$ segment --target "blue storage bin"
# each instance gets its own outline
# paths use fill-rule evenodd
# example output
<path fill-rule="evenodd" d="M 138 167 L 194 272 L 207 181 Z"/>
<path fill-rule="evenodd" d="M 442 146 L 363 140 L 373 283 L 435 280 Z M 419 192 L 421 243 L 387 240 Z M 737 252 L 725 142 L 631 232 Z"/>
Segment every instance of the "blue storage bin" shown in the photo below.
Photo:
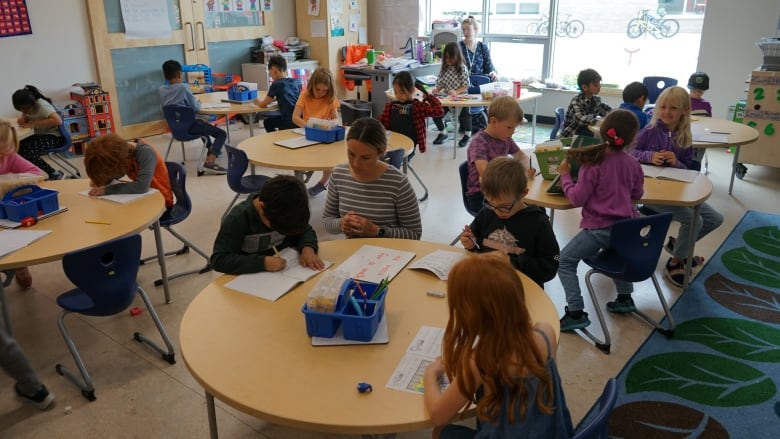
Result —
<path fill-rule="evenodd" d="M 302 308 L 305 318 L 307 334 L 310 336 L 333 337 L 340 325 L 343 327 L 344 338 L 349 340 L 370 341 L 373 337 L 384 314 L 386 290 L 377 300 L 364 301 L 353 279 L 347 279 L 342 286 L 335 311 L 331 313 L 323 312 L 309 311 L 305 303 Z M 361 287 L 369 298 L 376 290 L 378 284 L 360 281 Z M 348 299 L 349 290 L 354 290 L 353 294 L 361 310 L 366 309 L 361 317 Z"/>
<path fill-rule="evenodd" d="M 53 212 L 59 210 L 58 197 L 58 192 L 53 190 L 43 189 L 36 185 L 25 185 L 8 192 L 0 202 L 0 210 L 2 210 L 5 217 L 14 222 L 19 222 L 26 217 L 32 217 L 36 218 L 41 215 Z"/>
<path fill-rule="evenodd" d="M 244 86 L 234 86 L 227 90 L 229 100 L 234 101 L 239 101 L 243 102 L 250 101 L 257 98 L 257 90 L 250 90 Z"/>
<path fill-rule="evenodd" d="M 345 135 L 345 128 L 342 126 L 338 126 L 331 130 L 327 130 L 316 128 L 307 127 L 305 129 L 305 137 L 309 140 L 314 140 L 323 143 L 334 143 L 332 142 L 343 140 Z"/>

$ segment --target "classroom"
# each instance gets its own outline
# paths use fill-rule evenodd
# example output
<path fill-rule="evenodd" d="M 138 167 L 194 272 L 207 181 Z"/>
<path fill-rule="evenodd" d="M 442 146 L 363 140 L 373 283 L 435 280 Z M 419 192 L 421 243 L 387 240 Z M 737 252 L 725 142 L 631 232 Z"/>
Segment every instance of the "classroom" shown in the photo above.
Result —
<path fill-rule="evenodd" d="M 58 399 L 54 408 L 42 413 L 13 399 L 13 380 L 0 374 L 0 437 L 208 437 L 207 403 L 202 383 L 190 373 L 180 347 L 180 326 L 190 304 L 221 275 L 212 271 L 170 281 L 171 303 L 165 304 L 162 288 L 153 285 L 160 274 L 157 264 L 142 265 L 137 280 L 150 297 L 174 344 L 177 363 L 171 366 L 131 339 L 136 323 L 125 315 L 103 318 L 71 317 L 72 333 L 96 384 L 97 400 L 88 403 L 74 386 L 54 370 L 57 363 L 72 364 L 72 359 L 57 327 L 57 296 L 72 287 L 58 261 L 31 266 L 34 287 L 24 291 L 13 283 L 4 290 L 16 337 L 42 380 Z M 93 41 L 89 9 L 97 4 L 118 8 L 119 1 L 69 0 L 50 2 L 27 0 L 33 34 L 0 39 L 0 56 L 4 80 L 0 85 L 0 118 L 17 118 L 10 96 L 26 84 L 36 85 L 56 102 L 68 101 L 71 84 L 100 81 L 101 64 L 111 57 L 111 53 L 96 53 L 112 41 Z M 776 34 L 780 7 L 775 0 L 757 0 L 746 3 L 718 0 L 706 2 L 698 54 L 671 54 L 666 62 L 675 63 L 675 57 L 696 57 L 695 70 L 708 72 L 714 84 L 707 93 L 716 117 L 726 118 L 729 106 L 746 97 L 746 81 L 763 59 L 755 41 Z M 565 334 L 560 337 L 556 359 L 575 427 L 599 397 L 607 378 L 617 376 L 651 332 L 651 327 L 634 318 L 610 319 L 609 326 L 614 337 L 611 355 L 605 355 L 580 336 Z M 724 215 L 724 224 L 696 245 L 696 252 L 710 259 L 748 210 L 780 214 L 780 205 L 772 202 L 780 192 L 780 168 L 750 164 L 745 179 L 737 180 L 728 194 L 732 155 L 724 148 L 713 148 L 707 152 L 712 192 L 707 202 Z M 454 160 L 452 144 L 431 145 L 437 131 L 433 124 L 428 124 L 428 151 L 416 155 L 412 164 L 427 186 L 431 196 L 419 204 L 423 230 L 422 241 L 446 245 L 473 219 L 463 208 L 457 173 L 458 164 L 466 159 L 466 148 L 458 148 Z M 221 217 L 234 193 L 222 175 L 195 176 L 200 144 L 187 142 L 187 189 L 193 201 L 193 214 L 175 228 L 207 253 L 211 252 Z M 429 0 L 357 0 L 368 42 L 397 53 L 409 34 L 428 30 Z M 301 424 L 299 428 L 279 424 L 223 403 L 216 394 L 216 415 L 221 437 L 316 438 L 358 437 L 342 431 Z M 347 28 L 346 37 L 312 38 L 312 17 L 305 8 L 314 2 L 276 0 L 263 18 L 277 40 L 299 35 L 312 43 L 311 51 L 327 51 L 319 64 L 337 65 L 336 51 L 347 38 L 358 39 Z M 555 107 L 566 106 L 575 93 L 541 89 L 537 108 L 539 133 L 549 133 Z M 163 154 L 171 138 L 160 121 L 139 120 L 124 132 L 128 137 L 139 135 Z M 553 227 L 561 247 L 579 231 L 579 209 L 557 210 Z M 326 197 L 311 197 L 312 224 L 321 242 L 344 239 L 328 233 L 321 222 Z M 159 67 L 166 58 L 127 58 L 141 66 L 152 65 L 154 74 L 140 83 L 155 91 L 163 79 Z M 204 261 L 194 252 L 166 260 L 171 273 L 200 267 Z M 544 290 L 560 313 L 565 303 L 563 290 L 557 278 L 546 283 Z M 652 286 L 637 287 L 637 302 L 661 314 Z M 251 138 L 250 128 L 240 122 L 230 126 L 230 146 Z M 432 430 L 425 426 L 416 431 L 396 432 L 398 438 L 429 438 Z M 144 257 L 155 252 L 153 231 L 142 231 Z M 412 18 L 399 23 L 386 12 L 395 8 L 409 9 Z M 226 375 L 247 365 L 235 365 L 230 358 L 215 359 Z M 612 298 L 612 283 L 601 279 L 595 285 L 603 290 L 601 305 Z M 661 281 L 664 294 L 671 303 L 680 296 L 680 289 Z M 280 407 L 308 397 L 304 394 L 289 394 L 278 397 Z M 618 92 L 602 92 L 603 99 L 616 107 L 622 101 Z M 291 172 L 258 165 L 257 173 L 270 176 Z M 342 0 L 344 25 L 348 27 L 351 0 Z M 322 20 L 334 0 L 318 0 Z M 339 100 L 356 98 L 355 91 L 338 90 Z M 174 248 L 179 242 L 164 233 L 164 248 Z M 295 313 L 296 325 L 304 332 L 303 314 Z M 172 161 L 181 157 L 177 142 L 173 142 Z M 372 382 L 374 392 L 385 391 L 383 382 Z M 410 180 L 419 197 L 423 190 L 410 176 Z M 144 331 L 155 331 L 150 321 L 144 320 Z M 253 127 L 255 136 L 262 135 L 262 123 Z M 119 76 L 109 88 L 115 90 L 122 85 Z M 530 133 L 530 122 L 516 131 Z M 527 115 L 531 113 L 531 104 L 521 103 Z M 83 170 L 81 157 L 70 159 Z M 529 152 L 534 145 L 523 142 L 520 146 Z M 121 107 L 127 118 L 134 107 Z M 178 7 L 191 2 L 170 1 Z M 259 39 L 265 32 L 245 37 Z M 130 50 L 136 43 L 125 43 Z"/>

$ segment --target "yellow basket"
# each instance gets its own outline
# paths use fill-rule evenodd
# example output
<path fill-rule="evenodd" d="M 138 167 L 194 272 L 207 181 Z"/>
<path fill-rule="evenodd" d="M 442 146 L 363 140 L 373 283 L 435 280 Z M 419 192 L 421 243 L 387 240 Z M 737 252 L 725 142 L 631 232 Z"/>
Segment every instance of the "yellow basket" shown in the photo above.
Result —
<path fill-rule="evenodd" d="M 547 180 L 552 180 L 558 175 L 558 167 L 564 159 L 566 155 L 566 150 L 562 149 L 555 150 L 537 151 L 535 152 L 543 178 Z"/>

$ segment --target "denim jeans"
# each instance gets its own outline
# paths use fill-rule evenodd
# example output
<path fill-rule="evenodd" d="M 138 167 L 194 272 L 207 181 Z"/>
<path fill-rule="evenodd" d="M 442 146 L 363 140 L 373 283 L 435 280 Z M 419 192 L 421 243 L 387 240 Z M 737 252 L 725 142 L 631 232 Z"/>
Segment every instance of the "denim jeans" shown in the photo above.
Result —
<path fill-rule="evenodd" d="M 6 332 L 6 323 L 1 309 L 0 311 L 0 368 L 17 383 L 20 391 L 25 394 L 30 395 L 34 394 L 40 390 L 42 385 L 21 348 L 14 338 Z"/>
<path fill-rule="evenodd" d="M 691 245 L 689 238 L 693 219 L 694 208 L 685 206 L 657 205 L 653 204 L 645 206 L 656 212 L 661 213 L 671 212 L 673 216 L 673 220 L 679 221 L 681 225 L 679 231 L 676 242 L 673 249 L 673 257 L 687 258 L 690 245 Z M 705 202 L 700 207 L 695 240 L 697 241 L 721 225 L 723 221 L 723 215 L 716 211 Z"/>
<path fill-rule="evenodd" d="M 584 309 L 584 304 L 576 269 L 581 260 L 595 255 L 603 248 L 609 248 L 610 244 L 611 227 L 602 229 L 581 230 L 564 248 L 560 253 L 558 275 L 566 295 L 566 301 L 570 311 L 578 311 Z M 618 294 L 631 294 L 633 290 L 633 283 L 613 279 Z"/>
<path fill-rule="evenodd" d="M 209 152 L 218 157 L 220 156 L 223 146 L 227 138 L 226 132 L 220 128 L 198 119 L 196 119 L 193 123 L 189 130 L 189 134 L 202 135 L 208 135 L 214 139 L 209 148 Z"/>

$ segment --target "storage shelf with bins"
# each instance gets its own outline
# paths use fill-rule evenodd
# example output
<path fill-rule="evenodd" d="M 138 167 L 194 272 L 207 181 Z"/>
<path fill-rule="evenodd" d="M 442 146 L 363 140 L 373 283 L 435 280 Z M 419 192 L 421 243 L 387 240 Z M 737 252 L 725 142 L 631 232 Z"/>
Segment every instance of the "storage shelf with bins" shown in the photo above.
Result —
<path fill-rule="evenodd" d="M 746 124 L 756 129 L 759 133 L 759 139 L 741 149 L 739 158 L 742 163 L 780 167 L 780 133 L 776 132 L 780 129 L 780 71 L 774 71 L 754 70 L 751 75 L 743 121 Z"/>

